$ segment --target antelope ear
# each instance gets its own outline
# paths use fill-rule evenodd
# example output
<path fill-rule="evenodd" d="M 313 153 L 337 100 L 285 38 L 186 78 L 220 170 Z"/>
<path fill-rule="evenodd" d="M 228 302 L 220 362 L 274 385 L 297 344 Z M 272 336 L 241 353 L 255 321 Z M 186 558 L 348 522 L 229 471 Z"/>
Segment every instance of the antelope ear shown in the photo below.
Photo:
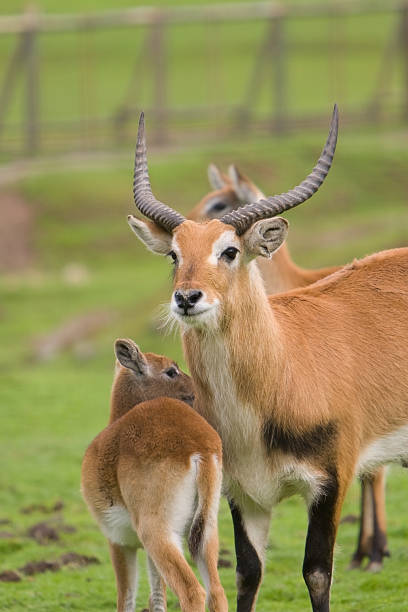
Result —
<path fill-rule="evenodd" d="M 278 217 L 257 221 L 244 235 L 243 238 L 245 249 L 249 255 L 270 258 L 274 252 L 278 250 L 283 243 L 287 235 L 289 225 L 286 219 Z"/>
<path fill-rule="evenodd" d="M 208 167 L 207 171 L 208 177 L 209 182 L 213 189 L 217 190 L 221 189 L 226 186 L 227 182 L 225 178 L 221 172 L 215 164 L 211 163 Z"/>
<path fill-rule="evenodd" d="M 142 241 L 149 250 L 157 254 L 167 255 L 171 249 L 172 235 L 152 221 L 148 221 L 142 220 L 131 215 L 128 215 L 128 221 L 129 225 L 138 238 Z"/>
<path fill-rule="evenodd" d="M 244 175 L 240 172 L 236 165 L 233 164 L 228 167 L 228 174 L 233 186 L 236 195 L 241 202 L 246 204 L 249 203 L 253 203 L 264 197 L 261 191 Z"/>
<path fill-rule="evenodd" d="M 130 369 L 140 375 L 147 375 L 149 369 L 147 360 L 144 355 L 140 350 L 136 343 L 129 339 L 116 339 L 114 346 L 114 350 L 116 357 L 120 364 L 126 368 Z"/>

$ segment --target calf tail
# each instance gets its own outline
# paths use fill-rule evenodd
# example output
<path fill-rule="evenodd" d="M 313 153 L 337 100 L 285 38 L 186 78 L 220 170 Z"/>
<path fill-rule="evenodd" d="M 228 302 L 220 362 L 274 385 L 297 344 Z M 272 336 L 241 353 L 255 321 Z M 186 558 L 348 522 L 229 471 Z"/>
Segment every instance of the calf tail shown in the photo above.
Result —
<path fill-rule="evenodd" d="M 222 463 L 221 458 L 215 454 L 204 457 L 200 456 L 197 460 L 197 475 L 196 479 L 197 487 L 198 501 L 192 522 L 188 539 L 188 548 L 193 559 L 197 559 L 203 547 L 206 537 L 207 532 L 210 533 L 217 522 L 217 518 L 221 491 L 222 475 Z"/>

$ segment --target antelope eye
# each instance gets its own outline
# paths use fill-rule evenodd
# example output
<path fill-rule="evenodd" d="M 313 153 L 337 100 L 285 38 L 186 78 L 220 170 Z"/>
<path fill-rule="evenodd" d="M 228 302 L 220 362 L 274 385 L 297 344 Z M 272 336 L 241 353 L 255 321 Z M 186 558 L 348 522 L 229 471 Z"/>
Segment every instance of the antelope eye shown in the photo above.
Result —
<path fill-rule="evenodd" d="M 176 264 L 177 262 L 177 256 L 175 252 L 174 251 L 170 251 L 168 254 L 168 256 L 172 258 L 173 263 Z"/>
<path fill-rule="evenodd" d="M 211 206 L 211 207 L 209 212 L 220 212 L 224 210 L 228 207 L 227 206 L 224 202 L 220 201 L 215 203 Z"/>
<path fill-rule="evenodd" d="M 171 378 L 175 378 L 179 374 L 176 368 L 174 367 L 170 367 L 164 372 L 167 377 Z"/>
<path fill-rule="evenodd" d="M 239 253 L 239 249 L 235 247 L 229 247 L 222 253 L 222 257 L 224 257 L 229 261 L 233 261 L 238 253 Z"/>

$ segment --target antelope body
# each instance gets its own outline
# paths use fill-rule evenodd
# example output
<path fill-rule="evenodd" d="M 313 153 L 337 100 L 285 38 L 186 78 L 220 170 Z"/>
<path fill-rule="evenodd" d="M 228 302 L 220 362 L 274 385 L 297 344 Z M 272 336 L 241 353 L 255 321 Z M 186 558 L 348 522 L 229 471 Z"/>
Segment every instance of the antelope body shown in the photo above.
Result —
<path fill-rule="evenodd" d="M 350 568 L 359 568 L 366 556 L 370 559 L 366 569 L 373 572 L 381 570 L 383 557 L 389 556 L 386 533 L 385 490 L 385 468 L 381 467 L 374 472 L 361 478 L 361 504 L 360 527 L 356 551 L 353 555 Z M 235 210 L 249 202 L 254 203 L 265 198 L 263 192 L 246 176 L 241 173 L 235 165 L 230 165 L 227 174 L 222 173 L 213 163 L 208 168 L 208 179 L 214 191 L 205 195 L 189 214 L 187 218 L 198 222 L 220 217 Z M 264 282 L 266 293 L 269 295 L 307 286 L 342 268 L 339 265 L 312 270 L 305 269 L 296 265 L 291 258 L 285 241 L 271 258 L 257 257 L 256 261 Z"/>
<path fill-rule="evenodd" d="M 112 391 L 110 425 L 95 438 L 85 453 L 82 469 L 82 490 L 86 503 L 108 540 L 118 588 L 117 610 L 123 612 L 133 612 L 136 598 L 136 556 L 138 548 L 144 547 L 148 555 L 151 612 L 164 612 L 166 608 L 165 583 L 169 585 L 179 599 L 182 610 L 186 612 L 205 612 L 205 593 L 183 556 L 181 539 L 190 526 L 189 547 L 205 582 L 210 611 L 227 612 L 227 603 L 217 572 L 218 548 L 217 516 L 222 475 L 222 451 L 219 436 L 186 402 L 193 403 L 192 381 L 168 358 L 141 352 L 131 340 L 117 340 L 114 349 L 118 360 Z"/>
<path fill-rule="evenodd" d="M 333 551 L 344 496 L 354 475 L 367 474 L 390 461 L 404 462 L 408 456 L 408 325 L 408 248 L 386 251 L 354 263 L 308 287 L 268 298 L 256 262 L 247 260 L 259 255 L 269 257 L 285 242 L 288 222 L 276 215 L 307 200 L 319 187 L 330 169 L 337 137 L 337 112 L 335 108 L 327 144 L 312 173 L 294 190 L 244 207 L 204 224 L 189 221 L 153 197 L 148 177 L 142 116 L 136 153 L 134 191 L 136 206 L 151 222 L 129 217 L 129 223 L 137 235 L 154 252 L 170 255 L 175 263 L 174 288 L 170 309 L 181 327 L 185 353 L 196 388 L 195 408 L 216 428 L 223 442 L 225 484 L 234 522 L 237 558 L 238 612 L 254 611 L 262 575 L 271 509 L 281 498 L 299 492 L 307 502 L 309 517 L 303 572 L 314 612 L 329 612 Z"/>

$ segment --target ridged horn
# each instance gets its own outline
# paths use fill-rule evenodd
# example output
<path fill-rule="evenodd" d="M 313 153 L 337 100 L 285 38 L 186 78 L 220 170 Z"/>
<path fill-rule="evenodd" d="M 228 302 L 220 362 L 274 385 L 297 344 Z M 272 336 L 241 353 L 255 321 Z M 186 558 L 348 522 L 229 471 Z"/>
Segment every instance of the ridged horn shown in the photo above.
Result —
<path fill-rule="evenodd" d="M 335 103 L 331 121 L 329 133 L 325 146 L 313 171 L 300 184 L 290 191 L 264 199 L 252 204 L 248 204 L 229 213 L 220 218 L 221 222 L 231 225 L 235 228 L 237 234 L 242 235 L 246 231 L 257 221 L 266 218 L 273 217 L 300 204 L 310 198 L 319 188 L 325 179 L 330 169 L 336 147 L 338 131 L 338 107 Z"/>
<path fill-rule="evenodd" d="M 144 129 L 144 114 L 142 111 L 139 121 L 134 170 L 133 191 L 134 199 L 136 206 L 141 213 L 156 223 L 170 233 L 185 220 L 185 217 L 175 211 L 155 198 L 152 192 L 149 177 L 147 161 L 147 154 Z"/>

